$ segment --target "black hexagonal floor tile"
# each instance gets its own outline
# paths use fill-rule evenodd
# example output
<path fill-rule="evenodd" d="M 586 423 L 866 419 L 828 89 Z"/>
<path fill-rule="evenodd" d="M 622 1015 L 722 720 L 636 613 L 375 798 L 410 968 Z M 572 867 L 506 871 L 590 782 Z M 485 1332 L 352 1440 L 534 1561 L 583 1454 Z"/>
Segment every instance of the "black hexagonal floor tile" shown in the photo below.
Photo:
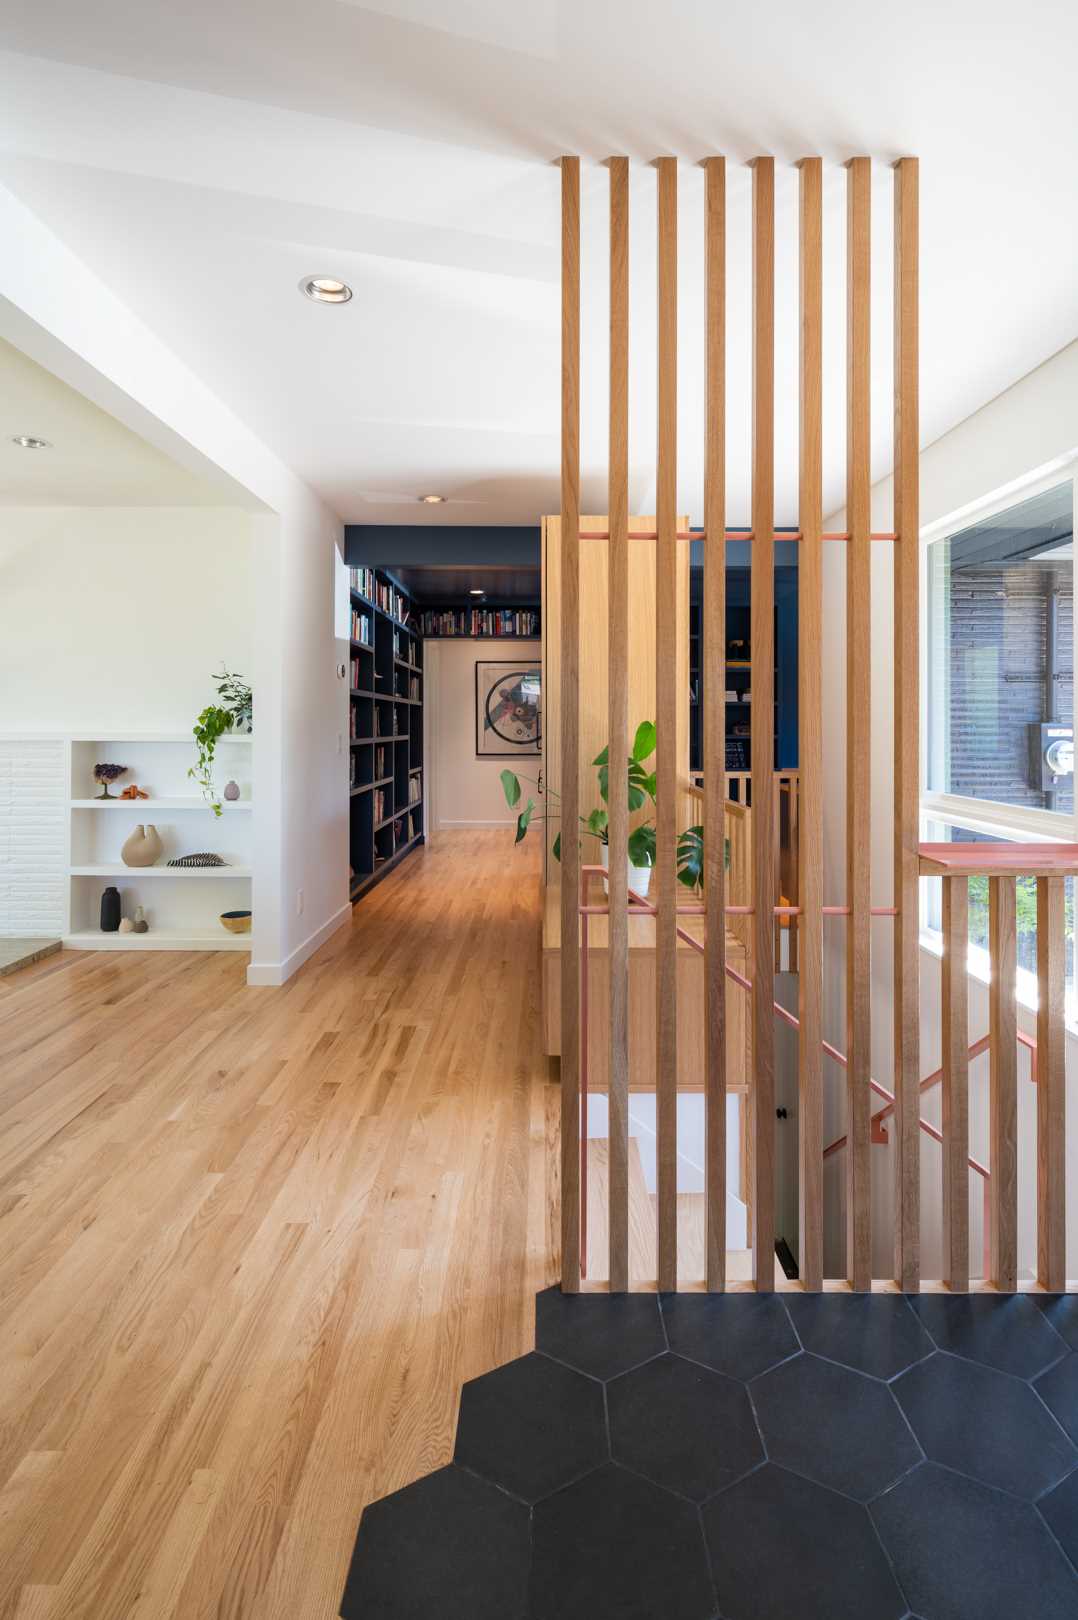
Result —
<path fill-rule="evenodd" d="M 940 1353 L 908 1370 L 891 1387 L 928 1458 L 999 1489 L 1032 1500 L 1058 1482 L 1078 1464 L 1078 1454 L 1027 1383 L 979 1363 Z"/>
<path fill-rule="evenodd" d="M 664 1351 L 667 1347 L 656 1294 L 564 1294 L 557 1285 L 538 1294 L 536 1302 L 536 1348 L 582 1372 L 604 1380 L 620 1374 Z"/>
<path fill-rule="evenodd" d="M 1075 1471 L 1055 1490 L 1039 1500 L 1037 1507 L 1078 1572 L 1078 1471 Z"/>
<path fill-rule="evenodd" d="M 1016 1620 L 1027 1615 L 1043 1620 L 1072 1620 L 1078 1612 L 1078 1578 L 1031 1505 L 927 1462 L 871 1505 L 870 1510 L 909 1602 L 925 1620 Z"/>
<path fill-rule="evenodd" d="M 607 1392 L 612 1458 L 659 1484 L 695 1500 L 703 1500 L 761 1462 L 764 1454 L 744 1384 L 668 1353 L 608 1383 Z"/>
<path fill-rule="evenodd" d="M 766 1373 L 752 1383 L 750 1391 L 770 1459 L 859 1501 L 867 1501 L 896 1481 L 920 1460 L 921 1454 L 888 1387 L 866 1375 L 804 1353 Z"/>
<path fill-rule="evenodd" d="M 525 1610 L 530 1551 L 529 1510 L 492 1485 L 451 1465 L 367 1507 L 363 1515 L 340 1612 L 346 1620 L 423 1620 L 436 1615 L 442 1620 L 522 1620 Z"/>
<path fill-rule="evenodd" d="M 540 1503 L 533 1513 L 533 1555 L 529 1595 L 529 1620 L 661 1620 L 712 1620 L 715 1604 L 697 1507 L 614 1464 L 608 1464 Z"/>
<path fill-rule="evenodd" d="M 895 1582 L 867 1508 L 770 1463 L 716 1496 L 703 1510 L 704 1526 L 720 1610 L 727 1620 L 873 1620 L 899 1620 L 908 1607 Z"/>
<path fill-rule="evenodd" d="M 797 1352 L 799 1345 L 783 1305 L 778 1295 L 749 1293 L 705 1294 L 680 1293 L 663 1295 L 660 1302 L 670 1350 L 732 1377 L 747 1381 Z"/>
<path fill-rule="evenodd" d="M 880 1379 L 889 1380 L 932 1352 L 935 1347 L 904 1295 L 841 1294 L 788 1294 L 783 1300 L 804 1349 Z"/>
<path fill-rule="evenodd" d="M 1071 1348 L 1078 1350 L 1078 1295 L 1029 1295 L 1033 1302 L 1042 1312 L 1053 1327 Z"/>
<path fill-rule="evenodd" d="M 909 1297 L 912 1306 L 939 1348 L 1030 1380 L 1061 1356 L 1065 1347 L 1043 1312 L 1026 1296 L 923 1294 Z"/>
<path fill-rule="evenodd" d="M 1078 1355 L 1073 1352 L 1035 1380 L 1034 1388 L 1072 1440 L 1078 1443 Z"/>
<path fill-rule="evenodd" d="M 546 1356 L 531 1353 L 463 1385 L 454 1460 L 531 1504 L 609 1458 L 602 1385 Z"/>

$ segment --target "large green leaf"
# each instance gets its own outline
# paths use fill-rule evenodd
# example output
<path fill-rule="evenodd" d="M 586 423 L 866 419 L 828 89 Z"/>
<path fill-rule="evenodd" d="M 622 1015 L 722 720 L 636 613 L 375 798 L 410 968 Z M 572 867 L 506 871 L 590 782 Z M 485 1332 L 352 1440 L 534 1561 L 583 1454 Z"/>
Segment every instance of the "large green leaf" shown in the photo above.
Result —
<path fill-rule="evenodd" d="M 559 831 L 554 841 L 552 848 L 552 853 L 555 859 L 560 862 L 561 856 L 561 835 Z"/>
<path fill-rule="evenodd" d="M 703 826 L 697 825 L 686 829 L 679 837 L 677 851 L 678 881 L 693 891 L 702 885 L 704 848 L 703 841 Z"/>
<path fill-rule="evenodd" d="M 507 803 L 512 808 L 518 803 L 521 796 L 521 786 L 518 778 L 511 770 L 503 769 L 500 774 L 500 778 Z"/>
<path fill-rule="evenodd" d="M 609 755 L 609 746 L 603 748 L 599 755 L 592 762 L 594 766 L 603 766 L 608 763 Z"/>
<path fill-rule="evenodd" d="M 647 759 L 655 750 L 657 742 L 657 734 L 654 722 L 648 721 L 642 721 L 638 727 L 632 747 L 632 757 L 634 761 L 640 762 Z"/>
<path fill-rule="evenodd" d="M 530 797 L 524 810 L 518 817 L 515 843 L 519 843 L 524 837 L 526 833 L 535 808 L 534 802 Z"/>
<path fill-rule="evenodd" d="M 598 808 L 591 811 L 585 822 L 582 817 L 582 822 L 588 832 L 599 838 L 605 838 L 608 822 L 608 814 L 606 810 Z"/>
<path fill-rule="evenodd" d="M 655 860 L 655 844 L 656 834 L 654 824 L 646 823 L 630 832 L 628 839 L 628 854 L 630 862 L 636 867 L 653 867 Z"/>

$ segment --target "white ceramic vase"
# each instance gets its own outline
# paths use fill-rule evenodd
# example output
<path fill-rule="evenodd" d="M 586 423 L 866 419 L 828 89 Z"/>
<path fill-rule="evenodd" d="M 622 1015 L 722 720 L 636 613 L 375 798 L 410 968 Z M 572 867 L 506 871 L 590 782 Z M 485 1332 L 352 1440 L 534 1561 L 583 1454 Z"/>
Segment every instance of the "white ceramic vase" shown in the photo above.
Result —
<path fill-rule="evenodd" d="M 650 866 L 639 867 L 633 864 L 630 859 L 628 863 L 628 888 L 641 897 L 646 898 L 648 893 L 652 870 Z M 601 848 L 601 864 L 605 869 L 609 870 L 609 847 L 606 843 Z M 604 877 L 604 891 L 608 891 L 607 881 Z"/>

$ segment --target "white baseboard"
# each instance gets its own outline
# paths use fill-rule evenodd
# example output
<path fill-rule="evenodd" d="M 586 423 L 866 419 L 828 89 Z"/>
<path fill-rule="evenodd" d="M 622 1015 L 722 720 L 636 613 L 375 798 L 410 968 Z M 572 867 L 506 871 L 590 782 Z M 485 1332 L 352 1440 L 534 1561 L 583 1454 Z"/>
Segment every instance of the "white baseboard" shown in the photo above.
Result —
<path fill-rule="evenodd" d="M 247 972 L 247 982 L 249 986 L 279 986 L 285 983 L 336 931 L 350 920 L 353 908 L 348 903 L 297 947 L 282 963 L 250 963 Z"/>

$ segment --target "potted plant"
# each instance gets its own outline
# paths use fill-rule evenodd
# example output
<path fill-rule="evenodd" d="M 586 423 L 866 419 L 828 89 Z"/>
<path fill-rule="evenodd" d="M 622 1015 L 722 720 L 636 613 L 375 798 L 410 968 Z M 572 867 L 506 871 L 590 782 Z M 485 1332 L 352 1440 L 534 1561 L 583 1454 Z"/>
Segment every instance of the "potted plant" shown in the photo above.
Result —
<path fill-rule="evenodd" d="M 218 818 L 222 813 L 221 804 L 214 790 L 212 770 L 217 742 L 231 732 L 250 732 L 252 728 L 253 704 L 251 688 L 240 675 L 230 672 L 222 664 L 222 673 L 211 678 L 217 687 L 218 701 L 206 707 L 197 718 L 193 730 L 198 755 L 196 765 L 189 769 L 188 776 L 198 783 L 204 797 Z"/>
<path fill-rule="evenodd" d="M 644 720 L 637 729 L 626 765 L 627 802 L 630 813 L 638 812 L 649 802 L 655 807 L 656 773 L 646 767 L 655 750 L 657 738 L 654 722 Z M 646 898 L 656 854 L 656 827 L 652 816 L 630 831 L 628 838 L 629 889 Z M 609 803 L 609 750 L 608 746 L 591 762 L 598 770 L 599 792 L 605 806 L 592 810 L 588 816 L 579 818 L 581 835 L 597 840 L 602 866 L 609 866 L 609 815 L 605 805 Z M 691 889 L 698 888 L 702 877 L 702 827 L 692 827 L 680 835 L 678 843 L 678 880 Z M 511 770 L 502 770 L 501 779 L 507 803 L 514 810 L 522 798 L 521 779 Z M 518 811 L 515 842 L 521 842 L 535 816 L 535 801 L 529 797 L 523 809 Z M 556 802 L 556 809 L 548 816 L 544 809 L 538 820 L 560 819 L 560 795 L 547 787 L 545 797 Z M 562 834 L 558 833 L 551 848 L 555 858 L 560 860 Z"/>

